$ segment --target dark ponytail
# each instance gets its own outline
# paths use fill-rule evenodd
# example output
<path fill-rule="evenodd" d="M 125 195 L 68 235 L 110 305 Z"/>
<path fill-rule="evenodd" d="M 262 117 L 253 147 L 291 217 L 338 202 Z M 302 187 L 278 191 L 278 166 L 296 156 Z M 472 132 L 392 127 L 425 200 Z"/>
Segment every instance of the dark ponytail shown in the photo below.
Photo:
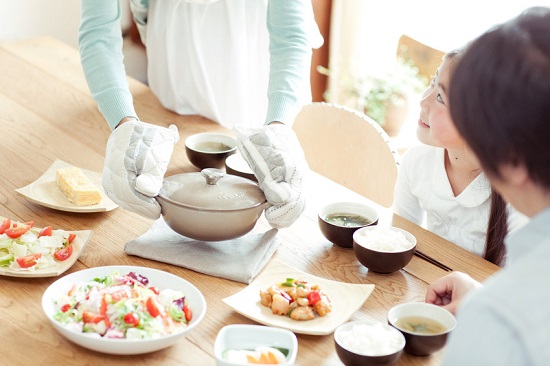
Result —
<path fill-rule="evenodd" d="M 507 217 L 507 207 L 505 202 L 500 194 L 493 190 L 491 196 L 491 205 L 489 218 L 484 256 L 485 259 L 495 264 L 500 266 L 504 264 L 505 252 L 504 239 L 508 232 Z"/>

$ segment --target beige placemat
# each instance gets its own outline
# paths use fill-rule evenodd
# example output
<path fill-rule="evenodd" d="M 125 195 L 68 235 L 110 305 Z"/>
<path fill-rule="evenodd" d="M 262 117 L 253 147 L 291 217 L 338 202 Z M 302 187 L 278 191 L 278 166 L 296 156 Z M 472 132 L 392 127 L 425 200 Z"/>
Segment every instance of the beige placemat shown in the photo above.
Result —
<path fill-rule="evenodd" d="M 149 230 L 139 237 L 127 243 L 124 250 L 128 254 L 179 266 L 206 274 L 248 284 L 252 281 L 268 262 L 280 244 L 280 240 L 277 236 L 278 229 L 272 229 L 264 233 L 250 233 L 238 238 L 226 241 L 210 242 L 199 241 L 180 235 L 169 228 L 161 217 L 152 226 Z"/>

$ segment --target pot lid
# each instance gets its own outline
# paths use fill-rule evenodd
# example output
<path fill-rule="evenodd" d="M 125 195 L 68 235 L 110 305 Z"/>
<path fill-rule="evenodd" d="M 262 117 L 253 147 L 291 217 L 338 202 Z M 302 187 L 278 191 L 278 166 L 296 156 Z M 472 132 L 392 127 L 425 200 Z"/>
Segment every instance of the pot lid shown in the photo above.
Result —
<path fill-rule="evenodd" d="M 256 183 L 248 179 L 233 175 L 227 175 L 222 170 L 213 168 L 207 168 L 200 172 L 186 173 L 175 175 L 165 178 L 159 196 L 176 204 L 200 209 L 213 210 L 236 210 L 254 207 L 267 201 L 263 192 Z"/>

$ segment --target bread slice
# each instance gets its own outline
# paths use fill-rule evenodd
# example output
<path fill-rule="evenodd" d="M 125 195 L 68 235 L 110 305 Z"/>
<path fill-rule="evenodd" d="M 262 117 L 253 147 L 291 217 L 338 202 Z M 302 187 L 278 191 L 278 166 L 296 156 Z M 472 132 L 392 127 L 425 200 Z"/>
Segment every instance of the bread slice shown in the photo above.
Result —
<path fill-rule="evenodd" d="M 79 167 L 68 167 L 66 168 L 62 168 L 56 171 L 56 183 L 68 199 L 71 202 L 79 206 L 89 206 L 101 203 L 102 197 L 101 190 L 88 179 Z"/>

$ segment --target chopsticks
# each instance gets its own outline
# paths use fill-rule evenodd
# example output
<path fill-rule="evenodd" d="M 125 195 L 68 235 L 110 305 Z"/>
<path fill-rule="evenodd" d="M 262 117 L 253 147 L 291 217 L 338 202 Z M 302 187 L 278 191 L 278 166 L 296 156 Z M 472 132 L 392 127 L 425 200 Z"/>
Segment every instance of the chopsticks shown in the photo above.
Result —
<path fill-rule="evenodd" d="M 427 255 L 422 252 L 415 250 L 414 255 L 415 255 L 424 260 L 446 271 L 453 271 L 453 269 L 438 261 Z"/>

